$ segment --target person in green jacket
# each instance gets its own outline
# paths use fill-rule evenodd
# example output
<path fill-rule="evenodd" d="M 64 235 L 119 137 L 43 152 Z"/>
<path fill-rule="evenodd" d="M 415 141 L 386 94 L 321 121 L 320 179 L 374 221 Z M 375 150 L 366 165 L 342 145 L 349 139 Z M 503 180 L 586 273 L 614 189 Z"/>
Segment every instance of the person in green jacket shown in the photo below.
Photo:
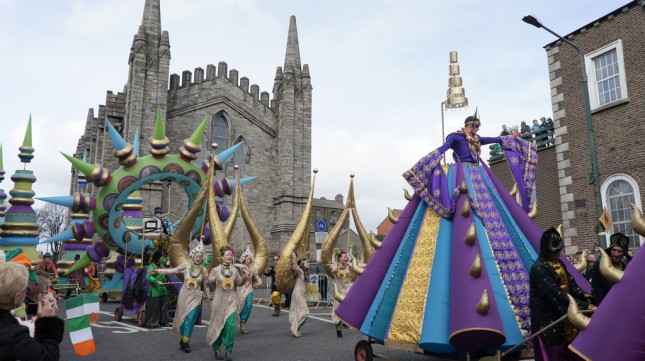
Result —
<path fill-rule="evenodd" d="M 162 326 L 166 326 L 167 320 L 167 316 L 164 311 L 165 310 L 164 306 L 167 293 L 166 285 L 167 281 L 166 275 L 157 273 L 151 271 L 158 269 L 161 256 L 161 252 L 155 252 L 151 257 L 151 261 L 147 269 L 146 275 L 149 286 L 148 291 L 148 297 L 145 306 L 144 321 L 143 326 L 150 328 Z"/>

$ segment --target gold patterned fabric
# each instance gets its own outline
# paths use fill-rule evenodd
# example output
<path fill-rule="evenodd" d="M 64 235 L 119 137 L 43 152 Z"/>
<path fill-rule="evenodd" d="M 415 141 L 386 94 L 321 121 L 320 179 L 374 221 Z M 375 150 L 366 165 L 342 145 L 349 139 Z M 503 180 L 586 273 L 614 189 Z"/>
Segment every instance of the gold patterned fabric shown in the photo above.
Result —
<path fill-rule="evenodd" d="M 421 227 L 415 248 L 406 277 L 399 296 L 391 324 L 388 338 L 386 343 L 389 347 L 413 351 L 419 350 L 419 344 L 423 322 L 422 316 L 425 311 L 427 293 L 429 288 L 430 276 L 435 254 L 438 230 L 441 218 L 432 209 L 428 208 Z"/>

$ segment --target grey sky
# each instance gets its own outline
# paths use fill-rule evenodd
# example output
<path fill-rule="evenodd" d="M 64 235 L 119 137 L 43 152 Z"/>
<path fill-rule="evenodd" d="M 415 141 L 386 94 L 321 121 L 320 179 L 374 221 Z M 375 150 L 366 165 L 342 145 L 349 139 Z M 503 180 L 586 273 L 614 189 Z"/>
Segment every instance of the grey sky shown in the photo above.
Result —
<path fill-rule="evenodd" d="M 263 90 L 271 93 L 276 67 L 283 65 L 290 14 L 297 17 L 301 60 L 310 66 L 313 89 L 313 167 L 319 168 L 315 196 L 332 198 L 338 193 L 347 194 L 350 173 L 354 173 L 358 209 L 365 227 L 373 230 L 386 215 L 386 207 L 400 208 L 404 206 L 402 173 L 422 156 L 441 145 L 441 103 L 445 98 L 448 75 L 448 53 L 456 49 L 470 107 L 465 111 L 446 112 L 446 133 L 458 129 L 463 119 L 478 106 L 483 124 L 481 135 L 498 135 L 502 124 L 517 125 L 520 121 L 552 115 L 546 54 L 542 46 L 554 40 L 551 34 L 521 22 L 522 15 L 532 12 L 548 26 L 564 35 L 628 3 L 624 0 L 583 1 L 561 0 L 525 1 L 438 1 L 408 0 L 303 1 L 161 0 L 162 29 L 169 31 L 172 55 L 171 74 L 224 61 Z M 34 187 L 38 197 L 68 194 L 70 165 L 58 152 L 73 153 L 89 109 L 104 103 L 106 90 L 121 91 L 127 80 L 129 49 L 141 19 L 144 1 L 122 0 L 71 1 L 0 0 L 0 68 L 3 72 L 0 121 L 6 179 L 0 186 L 7 192 L 13 187 L 10 177 L 21 165 L 17 156 L 30 113 L 33 117 L 34 160 L 27 166 L 39 178 Z"/>

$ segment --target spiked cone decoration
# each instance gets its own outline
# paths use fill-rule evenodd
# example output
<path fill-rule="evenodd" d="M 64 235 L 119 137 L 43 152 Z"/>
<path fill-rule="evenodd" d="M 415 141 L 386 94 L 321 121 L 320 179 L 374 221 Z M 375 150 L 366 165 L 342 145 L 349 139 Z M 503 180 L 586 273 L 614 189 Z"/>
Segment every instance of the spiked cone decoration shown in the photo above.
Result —
<path fill-rule="evenodd" d="M 11 178 L 14 183 L 14 188 L 8 193 L 12 196 L 9 202 L 12 206 L 5 212 L 5 222 L 0 225 L 0 243 L 6 250 L 22 246 L 33 246 L 38 244 L 39 228 L 36 214 L 32 207 L 34 201 L 33 197 L 36 193 L 32 190 L 32 186 L 37 180 L 32 171 L 26 170 L 18 170 Z M 31 114 L 22 146 L 20 148 L 19 159 L 25 164 L 30 163 L 33 158 L 34 149 L 31 143 Z M 28 257 L 33 260 L 39 259 L 34 247 L 22 247 Z"/>
<path fill-rule="evenodd" d="M 149 151 L 155 158 L 162 158 L 170 152 L 169 146 L 170 142 L 168 138 L 166 137 L 163 123 L 162 114 L 159 107 L 157 110 L 157 115 L 154 129 L 153 134 L 149 141 L 150 146 Z"/>

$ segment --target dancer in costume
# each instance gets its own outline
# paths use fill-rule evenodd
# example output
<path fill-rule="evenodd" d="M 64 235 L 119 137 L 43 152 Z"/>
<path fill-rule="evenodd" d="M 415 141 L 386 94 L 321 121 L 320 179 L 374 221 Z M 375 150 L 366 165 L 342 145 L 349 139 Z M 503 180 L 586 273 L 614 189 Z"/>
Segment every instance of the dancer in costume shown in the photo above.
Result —
<path fill-rule="evenodd" d="M 552 227 L 541 236 L 540 255 L 530 270 L 530 308 L 533 333 L 537 332 L 553 323 L 566 314 L 569 306 L 569 294 L 573 297 L 580 308 L 596 310 L 590 301 L 591 295 L 584 293 L 566 269 L 563 262 L 559 258 L 564 245 L 561 235 Z M 569 320 L 565 319 L 538 336 L 534 344 L 535 356 L 536 361 L 575 360 L 579 359 L 567 347 L 577 335 L 577 330 Z"/>
<path fill-rule="evenodd" d="M 190 251 L 188 256 L 192 262 L 189 265 L 183 264 L 178 267 L 169 269 L 154 269 L 149 272 L 152 274 L 183 274 L 184 282 L 178 297 L 176 311 L 173 323 L 173 334 L 180 333 L 180 349 L 187 353 L 190 353 L 190 341 L 195 323 L 200 312 L 202 300 L 208 299 L 207 290 L 204 289 L 203 283 L 205 268 L 203 264 L 204 247 L 200 244 Z"/>
<path fill-rule="evenodd" d="M 449 135 L 443 145 L 422 158 L 403 175 L 415 192 L 396 222 L 342 302 L 336 309 L 336 314 L 350 325 L 359 328 L 361 332 L 394 348 L 454 354 L 461 350 L 476 350 L 507 349 L 521 342 L 531 329 L 529 303 L 529 282 L 528 271 L 537 258 L 542 230 L 531 218 L 538 209 L 530 206 L 537 161 L 536 145 L 513 136 L 481 137 L 477 134 L 480 126 L 479 116 L 475 114 L 466 118 L 462 129 Z M 517 188 L 518 202 L 480 158 L 481 145 L 500 142 Z M 566 267 L 587 293 L 591 287 L 569 262 L 565 261 Z M 452 148 L 456 163 L 445 167 L 440 164 L 443 153 Z"/>
<path fill-rule="evenodd" d="M 334 284 L 337 289 L 337 292 L 343 297 L 346 295 L 353 283 L 355 276 L 350 266 L 349 266 L 346 252 L 340 249 L 337 249 L 336 260 L 337 262 L 331 265 L 334 280 Z M 338 338 L 342 338 L 342 329 L 344 324 L 340 318 L 336 315 L 335 311 L 339 304 L 337 300 L 333 298 L 332 322 L 336 325 L 336 333 Z"/>
<path fill-rule="evenodd" d="M 159 264 L 161 256 L 161 251 L 152 253 L 151 257 L 151 261 L 147 269 L 147 280 L 149 285 L 147 298 L 145 308 L 145 317 L 143 326 L 150 328 L 162 326 L 166 324 L 165 303 L 166 301 L 167 289 L 165 285 L 167 281 L 166 275 L 154 271 L 159 269 Z"/>
<path fill-rule="evenodd" d="M 240 256 L 240 264 L 234 264 L 245 280 L 244 284 L 237 289 L 237 293 L 238 309 L 240 313 L 240 329 L 242 334 L 246 334 L 249 333 L 246 327 L 247 322 L 251 312 L 253 300 L 253 288 L 261 286 L 262 282 L 252 264 L 253 262 L 253 255 L 248 247 L 247 250 Z"/>
<path fill-rule="evenodd" d="M 207 343 L 212 345 L 215 355 L 215 360 L 224 360 L 228 361 L 232 360 L 231 354 L 233 350 L 235 333 L 237 321 L 237 300 L 235 286 L 242 286 L 245 280 L 232 263 L 234 259 L 234 250 L 228 247 L 222 246 L 220 252 L 222 259 L 222 263 L 211 270 L 208 276 L 208 284 L 215 289 L 211 310 L 210 324 L 207 331 Z M 224 357 L 222 355 L 220 349 L 223 342 L 225 349 Z"/>
<path fill-rule="evenodd" d="M 309 261 L 305 258 L 299 261 L 295 252 L 292 256 L 292 268 L 295 278 L 295 284 L 291 296 L 292 294 L 291 304 L 289 312 L 289 320 L 291 324 L 291 333 L 296 337 L 301 337 L 300 329 L 305 323 L 309 315 L 309 311 L 306 299 L 306 295 L 307 289 L 306 284 L 308 281 L 307 271 L 309 267 Z"/>

